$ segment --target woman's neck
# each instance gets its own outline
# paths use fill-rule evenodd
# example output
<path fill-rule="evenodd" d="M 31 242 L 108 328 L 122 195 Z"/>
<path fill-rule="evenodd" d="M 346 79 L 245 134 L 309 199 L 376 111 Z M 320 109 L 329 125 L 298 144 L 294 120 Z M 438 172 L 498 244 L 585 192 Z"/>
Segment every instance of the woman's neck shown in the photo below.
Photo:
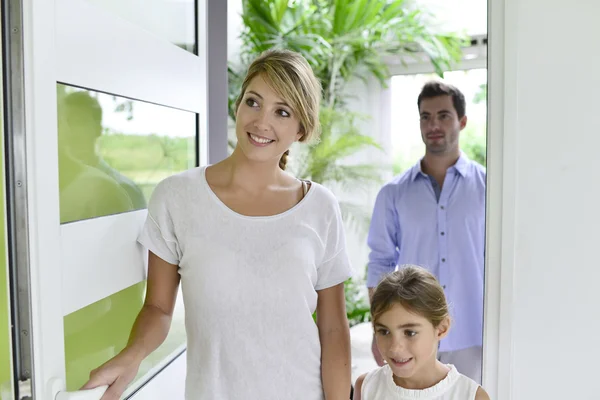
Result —
<path fill-rule="evenodd" d="M 231 156 L 222 161 L 219 165 L 222 175 L 224 181 L 229 185 L 257 190 L 262 190 L 267 187 L 278 186 L 283 184 L 284 173 L 279 166 L 278 161 L 255 162 L 249 160 L 242 154 L 240 150 L 236 149 Z"/>

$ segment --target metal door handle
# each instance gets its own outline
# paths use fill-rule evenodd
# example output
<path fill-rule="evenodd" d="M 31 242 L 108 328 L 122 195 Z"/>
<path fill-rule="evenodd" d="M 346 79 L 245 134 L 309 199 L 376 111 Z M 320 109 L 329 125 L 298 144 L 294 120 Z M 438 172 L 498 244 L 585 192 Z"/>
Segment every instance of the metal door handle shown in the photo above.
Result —
<path fill-rule="evenodd" d="M 61 391 L 56 394 L 55 400 L 100 400 L 100 399 L 108 388 L 108 384 L 104 386 L 100 386 L 94 389 L 74 391 L 73 392 Z"/>

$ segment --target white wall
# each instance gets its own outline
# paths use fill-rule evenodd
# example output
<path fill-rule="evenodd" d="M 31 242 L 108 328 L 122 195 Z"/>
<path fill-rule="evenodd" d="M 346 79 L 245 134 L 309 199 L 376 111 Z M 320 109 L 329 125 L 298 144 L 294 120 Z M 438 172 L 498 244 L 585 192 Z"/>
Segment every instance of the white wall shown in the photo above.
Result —
<path fill-rule="evenodd" d="M 503 300 L 513 317 L 504 324 L 512 340 L 512 358 L 506 370 L 512 381 L 512 400 L 546 399 L 599 399 L 598 380 L 600 353 L 600 302 L 597 297 L 600 269 L 598 254 L 600 211 L 598 204 L 598 152 L 600 148 L 600 84 L 599 25 L 600 2 L 588 0 L 573 0 L 567 3 L 542 0 L 504 0 L 506 16 L 503 35 L 505 56 L 504 69 L 505 143 L 510 144 L 504 157 L 515 164 L 504 164 L 506 190 L 514 190 L 514 230 L 504 237 L 514 239 L 513 260 L 502 260 L 502 268 L 512 274 L 512 297 Z M 492 63 L 490 73 L 502 69 L 502 65 Z M 497 197 L 489 199 L 491 205 L 496 204 Z M 510 214 L 512 206 L 503 206 Z"/>

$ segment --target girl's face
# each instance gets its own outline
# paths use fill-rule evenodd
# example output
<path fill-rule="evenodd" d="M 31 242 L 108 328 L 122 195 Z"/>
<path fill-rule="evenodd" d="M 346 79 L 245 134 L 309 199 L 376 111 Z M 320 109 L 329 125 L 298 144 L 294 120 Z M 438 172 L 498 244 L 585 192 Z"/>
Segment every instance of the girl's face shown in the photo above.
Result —
<path fill-rule="evenodd" d="M 406 379 L 417 379 L 421 376 L 423 371 L 429 371 L 435 366 L 438 346 L 439 341 L 447 334 L 450 323 L 449 319 L 444 320 L 438 327 L 434 327 L 430 321 L 424 317 L 410 312 L 397 302 L 379 317 L 374 326 L 377 345 L 382 356 L 391 368 L 396 377 Z"/>
<path fill-rule="evenodd" d="M 278 162 L 284 152 L 289 149 L 291 145 L 302 137 L 299 120 L 287 102 L 279 97 L 271 88 L 262 76 L 258 75 L 250 81 L 237 111 L 236 122 L 236 134 L 238 141 L 238 146 L 248 159 L 261 162 L 270 161 Z"/>

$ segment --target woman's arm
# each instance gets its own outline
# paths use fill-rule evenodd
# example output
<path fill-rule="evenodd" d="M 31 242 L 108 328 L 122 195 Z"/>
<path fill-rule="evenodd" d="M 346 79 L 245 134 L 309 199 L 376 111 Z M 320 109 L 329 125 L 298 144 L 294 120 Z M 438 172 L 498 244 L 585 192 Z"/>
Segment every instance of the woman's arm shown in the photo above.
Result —
<path fill-rule="evenodd" d="M 135 321 L 127 346 L 116 356 L 100 367 L 91 372 L 89 381 L 81 389 L 88 389 L 105 385 L 110 386 L 101 400 L 117 400 L 136 375 L 142 360 L 162 344 L 168 334 L 175 305 L 180 277 L 178 271 L 178 266 L 168 263 L 149 251 L 147 287 L 145 302 Z"/>
<path fill-rule="evenodd" d="M 317 324 L 319 332 L 321 347 L 321 366 L 323 385 L 326 400 L 346 400 L 350 399 L 351 377 L 350 335 L 346 312 L 344 288 L 344 283 L 335 286 L 318 291 L 317 316 Z"/>

